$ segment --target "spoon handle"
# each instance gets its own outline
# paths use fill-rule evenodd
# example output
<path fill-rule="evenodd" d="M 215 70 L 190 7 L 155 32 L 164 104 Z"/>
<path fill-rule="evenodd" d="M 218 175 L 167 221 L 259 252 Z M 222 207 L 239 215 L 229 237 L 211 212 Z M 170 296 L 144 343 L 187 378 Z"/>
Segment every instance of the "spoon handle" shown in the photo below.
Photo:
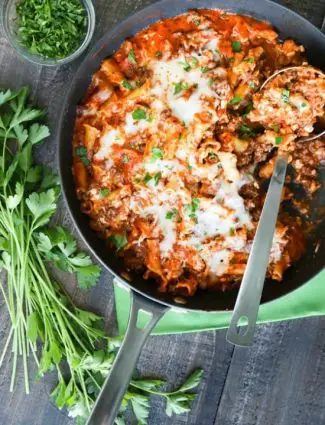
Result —
<path fill-rule="evenodd" d="M 255 329 L 258 311 L 271 249 L 281 198 L 282 191 L 285 179 L 288 158 L 284 156 L 280 156 L 276 161 L 267 194 L 251 249 L 244 275 L 239 291 L 226 338 L 229 343 L 241 346 L 247 346 L 252 344 Z M 238 325 L 242 324 L 247 325 L 246 329 L 241 331 Z M 241 319 L 245 323 L 240 323 Z"/>

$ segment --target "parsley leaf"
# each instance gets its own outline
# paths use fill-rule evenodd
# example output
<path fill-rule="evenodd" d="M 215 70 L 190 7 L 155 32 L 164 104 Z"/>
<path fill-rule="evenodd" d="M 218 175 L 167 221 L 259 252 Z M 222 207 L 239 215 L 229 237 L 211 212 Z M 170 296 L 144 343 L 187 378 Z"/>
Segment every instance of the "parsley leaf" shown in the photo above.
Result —
<path fill-rule="evenodd" d="M 279 132 L 280 130 L 280 128 L 278 124 L 272 124 L 271 126 L 270 124 L 270 128 L 274 130 L 275 132 Z"/>
<path fill-rule="evenodd" d="M 136 108 L 132 113 L 132 118 L 136 121 L 138 121 L 142 119 L 147 119 L 147 114 L 145 110 L 141 108 Z"/>
<path fill-rule="evenodd" d="M 156 51 L 155 54 L 156 58 L 161 58 L 162 56 L 162 52 L 160 51 Z"/>
<path fill-rule="evenodd" d="M 54 213 L 56 209 L 56 203 L 57 197 L 53 189 L 50 189 L 45 192 L 38 193 L 34 192 L 29 195 L 25 202 L 29 209 L 32 214 L 33 218 L 34 228 L 42 226 L 48 222 Z"/>
<path fill-rule="evenodd" d="M 200 206 L 200 202 L 199 198 L 193 198 L 190 204 L 186 206 L 185 211 L 188 216 L 195 221 L 197 221 L 197 211 L 198 211 Z"/>
<path fill-rule="evenodd" d="M 105 197 L 109 195 L 110 191 L 108 188 L 102 188 L 100 191 L 100 193 L 101 197 Z"/>
<path fill-rule="evenodd" d="M 176 219 L 178 215 L 178 211 L 177 208 L 174 207 L 174 208 L 166 213 L 166 219 L 170 220 L 174 220 Z"/>
<path fill-rule="evenodd" d="M 162 176 L 161 172 L 159 172 L 155 174 L 153 178 L 156 186 L 157 186 Z"/>
<path fill-rule="evenodd" d="M 252 129 L 249 127 L 245 125 L 241 124 L 238 129 L 238 133 L 240 138 L 252 138 L 256 136 L 256 132 Z"/>
<path fill-rule="evenodd" d="M 158 148 L 157 149 L 156 147 L 151 150 L 151 159 L 154 161 L 160 159 L 162 159 L 164 155 L 164 151 L 162 149 Z"/>
<path fill-rule="evenodd" d="M 183 68 L 186 72 L 189 72 L 191 70 L 191 66 L 186 60 L 184 61 L 179 61 L 179 63 Z"/>
<path fill-rule="evenodd" d="M 148 397 L 138 394 L 132 394 L 131 392 L 132 397 L 131 399 L 131 403 L 133 410 L 134 413 L 139 424 L 143 425 L 147 425 L 147 420 L 149 416 L 149 401 Z"/>
<path fill-rule="evenodd" d="M 240 114 L 243 116 L 245 116 L 251 112 L 253 108 L 253 103 L 251 102 L 249 102 L 242 113 Z"/>
<path fill-rule="evenodd" d="M 129 52 L 127 57 L 128 57 L 129 62 L 133 64 L 137 64 L 137 63 L 134 50 L 132 48 Z"/>
<path fill-rule="evenodd" d="M 129 158 L 127 154 L 123 153 L 122 156 L 122 162 L 125 164 L 129 163 Z"/>
<path fill-rule="evenodd" d="M 282 92 L 281 99 L 282 99 L 284 103 L 288 103 L 289 101 L 290 91 L 288 89 L 284 89 Z"/>
<path fill-rule="evenodd" d="M 117 250 L 119 250 L 125 246 L 128 242 L 127 238 L 125 234 L 117 234 L 113 236 L 112 235 L 111 239 L 115 246 Z"/>
<path fill-rule="evenodd" d="M 232 44 L 232 48 L 233 52 L 241 52 L 241 42 L 239 41 L 233 41 Z"/>
<path fill-rule="evenodd" d="M 122 86 L 127 89 L 132 89 L 133 87 L 129 82 L 128 80 L 124 79 L 122 82 Z"/>
<path fill-rule="evenodd" d="M 79 146 L 75 148 L 75 153 L 80 159 L 83 164 L 87 166 L 88 165 L 90 164 L 90 160 L 88 158 L 88 152 L 85 146 Z"/>
<path fill-rule="evenodd" d="M 203 74 L 209 71 L 209 67 L 208 66 L 204 66 L 200 68 L 200 69 Z"/>
<path fill-rule="evenodd" d="M 40 125 L 37 123 L 33 123 L 29 129 L 29 139 L 33 145 L 36 144 L 40 143 L 42 141 L 46 138 L 50 136 L 50 132 L 48 127 L 44 125 Z"/>
<path fill-rule="evenodd" d="M 186 82 L 180 82 L 175 85 L 174 94 L 175 95 L 179 94 L 181 91 L 186 90 L 187 90 L 189 86 L 188 85 Z"/>
<path fill-rule="evenodd" d="M 282 136 L 276 136 L 275 139 L 275 143 L 276 145 L 280 145 L 281 144 L 283 140 Z"/>
<path fill-rule="evenodd" d="M 235 96 L 231 99 L 229 103 L 230 105 L 234 105 L 239 103 L 243 100 L 242 96 L 239 96 L 237 95 Z"/>
<path fill-rule="evenodd" d="M 152 179 L 152 176 L 148 173 L 146 173 L 144 177 L 144 182 L 147 183 Z"/>

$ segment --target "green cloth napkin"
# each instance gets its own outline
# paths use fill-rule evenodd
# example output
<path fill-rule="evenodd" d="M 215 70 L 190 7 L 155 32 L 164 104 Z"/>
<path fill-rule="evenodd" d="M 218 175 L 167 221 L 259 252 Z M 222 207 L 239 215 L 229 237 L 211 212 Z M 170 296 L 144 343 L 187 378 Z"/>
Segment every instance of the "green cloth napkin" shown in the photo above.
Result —
<path fill-rule="evenodd" d="M 260 307 L 258 318 L 258 323 L 272 322 L 321 315 L 325 315 L 325 270 L 324 270 L 306 284 L 294 291 L 279 299 L 265 304 Z M 188 312 L 178 309 L 173 309 L 168 311 L 162 319 L 157 324 L 152 333 L 155 334 L 162 334 L 179 333 L 220 329 L 228 327 L 231 316 L 231 312 Z M 128 319 L 130 304 L 130 299 L 129 290 L 119 281 L 115 278 L 115 297 L 117 316 L 119 334 L 124 334 L 126 329 Z M 144 312 L 140 312 L 140 322 L 146 323 L 146 316 Z"/>

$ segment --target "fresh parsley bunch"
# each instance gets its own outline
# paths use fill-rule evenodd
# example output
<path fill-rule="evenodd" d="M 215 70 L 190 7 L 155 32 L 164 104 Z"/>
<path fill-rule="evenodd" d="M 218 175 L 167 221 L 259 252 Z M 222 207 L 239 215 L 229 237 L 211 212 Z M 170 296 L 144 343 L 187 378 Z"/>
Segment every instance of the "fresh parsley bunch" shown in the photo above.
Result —
<path fill-rule="evenodd" d="M 61 270 L 76 273 L 80 288 L 89 288 L 96 284 L 100 271 L 87 254 L 78 251 L 76 241 L 68 231 L 60 226 L 49 227 L 49 221 L 55 212 L 60 191 L 58 177 L 48 169 L 34 163 L 32 153 L 34 147 L 50 135 L 48 127 L 38 121 L 44 116 L 44 112 L 28 105 L 28 88 L 15 91 L 0 91 L 0 267 L 6 271 L 6 282 L 0 282 L 0 288 L 11 319 L 11 327 L 0 358 L 0 368 L 7 352 L 12 354 L 12 372 L 10 390 L 14 390 L 18 360 L 23 363 L 25 390 L 29 394 L 29 373 L 27 361 L 29 356 L 33 356 L 38 367 L 37 377 L 41 378 L 47 371 L 57 371 L 58 383 L 52 394 L 57 406 L 61 408 L 66 407 L 70 416 L 75 417 L 78 425 L 84 423 L 93 405 L 102 385 L 114 362 L 119 341 L 104 337 L 102 318 L 93 313 L 78 309 L 47 270 L 46 263 L 50 262 Z M 146 424 L 149 413 L 149 396 L 153 394 L 162 396 L 167 400 L 166 411 L 168 415 L 187 412 L 194 395 L 187 391 L 198 385 L 201 373 L 197 371 L 175 392 L 166 392 L 159 389 L 164 382 L 160 380 L 133 380 L 125 396 L 121 409 L 122 413 L 130 404 L 139 424 Z M 120 416 L 116 423 L 123 424 L 124 420 Z"/>

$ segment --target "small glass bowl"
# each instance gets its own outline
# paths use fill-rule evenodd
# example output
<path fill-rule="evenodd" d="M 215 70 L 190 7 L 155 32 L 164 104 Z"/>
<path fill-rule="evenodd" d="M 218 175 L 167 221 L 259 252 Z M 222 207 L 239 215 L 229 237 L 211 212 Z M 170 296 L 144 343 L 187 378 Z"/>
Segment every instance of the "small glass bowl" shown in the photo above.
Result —
<path fill-rule="evenodd" d="M 90 42 L 94 32 L 95 26 L 95 11 L 91 0 L 80 0 L 84 6 L 87 14 L 87 19 L 88 27 L 85 36 L 78 49 L 68 56 L 64 58 L 58 59 L 49 58 L 39 55 L 31 53 L 29 50 L 20 44 L 17 35 L 17 24 L 16 3 L 21 0 L 5 0 L 2 17 L 5 33 L 12 47 L 22 56 L 29 61 L 40 65 L 51 66 L 67 64 L 75 59 L 86 50 Z"/>

